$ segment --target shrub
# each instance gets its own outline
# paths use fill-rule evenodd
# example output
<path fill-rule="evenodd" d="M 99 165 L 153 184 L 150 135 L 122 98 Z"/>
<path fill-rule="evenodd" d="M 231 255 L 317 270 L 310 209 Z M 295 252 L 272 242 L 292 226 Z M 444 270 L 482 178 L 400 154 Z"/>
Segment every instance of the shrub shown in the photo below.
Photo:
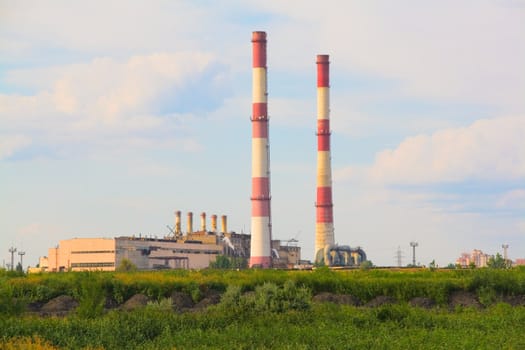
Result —
<path fill-rule="evenodd" d="M 33 337 L 17 337 L 5 342 L 0 344 L 1 349 L 8 350 L 56 350 L 60 349 L 56 347 L 50 343 L 44 340 L 37 336 Z"/>
<path fill-rule="evenodd" d="M 172 311 L 173 307 L 173 303 L 172 298 L 168 297 L 169 298 L 163 298 L 158 301 L 148 301 L 146 307 L 150 309 L 161 311 L 165 312 Z"/>
<path fill-rule="evenodd" d="M 281 287 L 269 282 L 263 284 L 256 287 L 255 292 L 243 294 L 241 286 L 230 285 L 221 298 L 221 306 L 225 311 L 242 312 L 273 312 L 282 313 L 291 310 L 306 310 L 310 308 L 311 304 L 311 291 L 305 287 L 297 287 L 295 283 L 289 280 Z"/>
<path fill-rule="evenodd" d="M 119 265 L 116 270 L 116 271 L 121 272 L 133 272 L 137 271 L 137 269 L 136 265 L 131 262 L 131 260 L 130 260 L 126 258 L 122 259 Z"/>
<path fill-rule="evenodd" d="M 24 311 L 25 307 L 25 302 L 20 298 L 14 296 L 14 290 L 12 286 L 8 284 L 0 287 L 0 314 L 11 315 L 19 315 Z"/>
<path fill-rule="evenodd" d="M 79 304 L 76 310 L 77 315 L 83 318 L 95 318 L 99 316 L 103 313 L 105 300 L 105 292 L 101 283 L 94 273 L 86 273 L 81 280 L 78 291 L 79 299 Z"/>

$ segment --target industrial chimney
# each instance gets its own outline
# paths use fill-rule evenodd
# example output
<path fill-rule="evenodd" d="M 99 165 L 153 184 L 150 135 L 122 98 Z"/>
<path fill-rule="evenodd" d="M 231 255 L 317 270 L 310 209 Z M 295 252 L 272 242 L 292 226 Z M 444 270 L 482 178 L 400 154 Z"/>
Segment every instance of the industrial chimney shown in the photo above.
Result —
<path fill-rule="evenodd" d="M 181 226 L 181 213 L 180 211 L 176 211 L 175 214 L 175 233 L 177 237 L 180 237 L 182 235 Z"/>
<path fill-rule="evenodd" d="M 333 212 L 332 193 L 331 162 L 330 144 L 329 101 L 329 55 L 317 55 L 317 151 L 317 188 L 316 215 L 316 225 L 315 258 L 316 262 L 323 262 L 323 251 L 326 246 L 334 244 Z"/>
<path fill-rule="evenodd" d="M 188 212 L 187 217 L 187 232 L 188 234 L 192 234 L 193 232 L 193 214 L 192 212 Z"/>
<path fill-rule="evenodd" d="M 212 232 L 217 233 L 217 215 L 213 214 L 211 217 L 211 228 Z"/>
<path fill-rule="evenodd" d="M 221 218 L 221 230 L 223 234 L 226 234 L 227 232 L 227 217 L 226 215 L 222 215 Z"/>
<path fill-rule="evenodd" d="M 206 214 L 207 213 L 203 212 L 201 214 L 201 230 L 202 232 L 206 232 Z"/>
<path fill-rule="evenodd" d="M 267 99 L 266 38 L 266 32 L 256 31 L 252 33 L 253 68 L 252 73 L 253 82 L 252 89 L 252 115 L 251 119 L 252 125 L 252 194 L 251 199 L 252 207 L 251 230 L 251 253 L 249 267 L 258 266 L 266 268 L 271 266 L 271 233 L 269 161 L 268 122 Z"/>

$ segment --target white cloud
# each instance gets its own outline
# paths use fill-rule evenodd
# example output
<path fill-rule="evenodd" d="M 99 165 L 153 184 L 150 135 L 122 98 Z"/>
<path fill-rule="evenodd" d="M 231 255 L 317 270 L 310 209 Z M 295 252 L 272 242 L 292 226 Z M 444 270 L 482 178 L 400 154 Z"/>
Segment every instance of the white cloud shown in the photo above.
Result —
<path fill-rule="evenodd" d="M 468 127 L 442 130 L 430 135 L 419 135 L 407 138 L 395 150 L 385 150 L 377 154 L 375 161 L 370 170 L 370 175 L 374 180 L 386 183 L 414 184 L 461 181 L 470 179 L 499 180 L 524 178 L 525 174 L 525 145 L 522 140 L 525 133 L 525 118 L 517 117 L 509 117 L 477 121 Z"/>
<path fill-rule="evenodd" d="M 179 53 L 158 53 L 142 56 L 134 56 L 123 62 L 109 58 L 99 58 L 87 63 L 45 68 L 12 71 L 7 74 L 7 79 L 10 83 L 38 89 L 37 93 L 28 96 L 0 94 L 0 125 L 5 131 L 15 135 L 21 132 L 33 134 L 35 141 L 42 140 L 49 144 L 78 142 L 82 140 L 94 144 L 108 142 L 102 138 L 110 139 L 127 140 L 130 145 L 143 143 L 177 147 L 186 150 L 196 150 L 200 148 L 199 143 L 182 134 L 175 143 L 166 140 L 161 136 L 177 129 L 182 133 L 195 117 L 185 111 L 179 112 L 178 103 L 184 103 L 185 94 L 191 94 L 190 89 L 201 89 L 191 83 L 198 81 L 206 74 L 217 81 L 205 81 L 213 89 L 220 87 L 221 71 L 210 70 L 215 61 L 211 54 L 196 52 L 181 52 Z M 27 144 L 19 138 L 11 138 L 4 146 L 2 154 L 11 154 Z M 155 110 L 165 103 L 167 110 L 160 114 Z M 210 93 L 222 94 L 219 90 Z"/>
<path fill-rule="evenodd" d="M 27 69 L 8 72 L 6 80 L 13 84 L 24 86 L 33 86 L 44 90 L 33 96 L 3 96 L 4 102 L 0 107 L 0 111 L 18 118 L 27 113 L 27 100 L 36 99 L 42 99 L 49 103 L 48 108 L 52 106 L 51 112 L 60 112 L 66 114 L 80 114 L 95 117 L 101 122 L 111 124 L 120 116 L 124 114 L 136 114 L 147 109 L 150 102 L 167 88 L 177 88 L 181 91 L 187 81 L 202 74 L 214 62 L 213 57 L 209 54 L 197 52 L 183 52 L 179 53 L 158 53 L 141 56 L 133 56 L 123 63 L 111 58 L 97 58 L 88 63 L 38 69 Z M 11 108 L 3 110 L 2 105 L 6 105 Z"/>
<path fill-rule="evenodd" d="M 31 144 L 31 140 L 29 137 L 22 135 L 9 135 L 5 136 L 0 136 L 0 160 L 9 157 L 18 151 L 25 148 Z"/>
<path fill-rule="evenodd" d="M 413 96 L 473 103 L 496 104 L 510 114 L 523 110 L 525 89 L 525 43 L 522 23 L 525 18 L 525 9 L 509 6 L 503 2 L 485 1 L 459 1 L 445 0 L 437 2 L 415 3 L 411 1 L 398 1 L 391 3 L 381 1 L 353 2 L 329 1 L 305 4 L 301 1 L 267 1 L 259 3 L 262 8 L 288 17 L 270 33 L 272 55 L 277 59 L 271 64 L 289 70 L 300 70 L 309 69 L 316 53 L 330 53 L 334 71 L 358 72 L 398 82 L 397 93 Z M 306 56 L 298 56 L 298 52 L 311 52 Z"/>
<path fill-rule="evenodd" d="M 519 209 L 525 209 L 525 189 L 514 189 L 503 194 L 496 203 L 498 207 L 502 208 Z"/>

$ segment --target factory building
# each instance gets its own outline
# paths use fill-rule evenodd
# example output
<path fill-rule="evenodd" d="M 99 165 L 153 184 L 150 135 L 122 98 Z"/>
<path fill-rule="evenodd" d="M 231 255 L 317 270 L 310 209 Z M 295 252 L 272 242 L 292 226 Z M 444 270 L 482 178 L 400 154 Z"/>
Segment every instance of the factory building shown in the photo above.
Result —
<path fill-rule="evenodd" d="M 217 216 L 213 214 L 211 229 L 215 231 L 206 231 L 206 213 L 201 214 L 201 230 L 193 231 L 193 214 L 188 212 L 188 224 L 186 233 L 182 233 L 180 222 L 180 211 L 176 212 L 175 232 L 163 238 L 136 236 L 129 237 L 125 236 L 113 238 L 76 238 L 60 241 L 58 246 L 48 249 L 48 256 L 40 258 L 38 271 L 47 272 L 78 271 L 96 270 L 107 271 L 115 271 L 125 258 L 140 270 L 179 269 L 201 269 L 209 267 L 218 255 L 243 258 L 249 261 L 252 235 L 227 231 L 227 217 L 223 215 L 221 219 L 221 232 L 217 232 Z M 276 267 L 286 268 L 298 264 L 300 257 L 300 247 L 288 244 L 283 246 L 279 240 L 272 241 L 272 251 Z"/>
<path fill-rule="evenodd" d="M 210 262 L 214 261 L 216 256 L 223 253 L 223 245 L 213 244 L 188 244 L 170 239 L 162 239 L 135 237 L 118 237 L 114 238 L 75 238 L 67 240 L 61 240 L 57 247 L 49 249 L 48 257 L 40 257 L 40 270 L 46 272 L 79 271 L 93 270 L 114 271 L 121 263 L 126 258 L 140 270 L 167 269 L 201 269 L 209 266 Z"/>
<path fill-rule="evenodd" d="M 273 267 L 278 268 L 282 268 L 291 269 L 301 264 L 301 248 L 297 245 L 297 241 L 292 239 L 288 241 L 274 240 L 273 239 L 271 243 L 272 247 L 272 261 Z M 284 246 L 283 243 L 287 243 Z"/>

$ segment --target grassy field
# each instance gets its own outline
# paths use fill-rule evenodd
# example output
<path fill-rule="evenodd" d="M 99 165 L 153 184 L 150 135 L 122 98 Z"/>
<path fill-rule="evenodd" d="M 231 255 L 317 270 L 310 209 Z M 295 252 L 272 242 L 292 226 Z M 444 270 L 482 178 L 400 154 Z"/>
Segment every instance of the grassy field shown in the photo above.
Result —
<path fill-rule="evenodd" d="M 333 271 L 320 269 L 315 271 L 293 271 L 259 270 L 225 271 L 217 270 L 116 273 L 71 273 L 18 276 L 0 271 L 0 349 L 295 349 L 525 349 L 525 307 L 523 303 L 501 302 L 511 300 L 525 300 L 525 269 L 497 270 L 488 269 L 435 271 L 425 270 L 400 271 L 378 270 Z M 66 315 L 52 316 L 27 311 L 60 295 L 68 295 L 78 302 L 78 306 Z M 221 294 L 220 303 L 204 308 L 191 308 L 183 312 L 173 307 L 172 293 L 186 294 L 196 304 L 213 295 Z M 316 301 L 315 295 L 328 292 L 337 295 L 351 295 L 360 301 L 361 306 Z M 129 311 L 121 310 L 124 302 L 138 293 L 148 297 L 148 304 Z M 456 306 L 450 302 L 456 292 L 470 295 L 475 303 Z M 409 306 L 414 297 L 424 297 L 435 302 L 435 306 L 427 308 Z M 392 297 L 393 303 L 366 307 L 377 297 Z M 104 308 L 110 299 L 114 308 Z"/>

